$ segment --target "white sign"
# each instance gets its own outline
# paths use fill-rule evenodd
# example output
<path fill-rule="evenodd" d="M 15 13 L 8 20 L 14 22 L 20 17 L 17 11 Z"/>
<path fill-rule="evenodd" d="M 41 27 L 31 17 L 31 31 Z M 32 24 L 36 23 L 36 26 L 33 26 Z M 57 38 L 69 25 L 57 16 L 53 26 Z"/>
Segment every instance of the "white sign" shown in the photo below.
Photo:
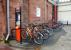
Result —
<path fill-rule="evenodd" d="M 36 8 L 36 16 L 39 17 L 41 16 L 41 12 L 40 8 Z"/>

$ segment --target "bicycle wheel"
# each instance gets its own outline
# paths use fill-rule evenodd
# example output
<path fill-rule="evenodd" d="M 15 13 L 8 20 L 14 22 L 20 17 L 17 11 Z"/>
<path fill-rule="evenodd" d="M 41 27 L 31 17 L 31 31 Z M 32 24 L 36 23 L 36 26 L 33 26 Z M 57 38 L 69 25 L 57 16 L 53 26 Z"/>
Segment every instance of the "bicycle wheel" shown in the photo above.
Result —
<path fill-rule="evenodd" d="M 43 44 L 43 35 L 39 32 L 38 31 L 37 36 L 38 37 L 34 38 L 34 42 L 37 44 Z"/>
<path fill-rule="evenodd" d="M 49 31 L 45 29 L 44 28 L 42 32 L 41 32 L 43 36 L 43 39 L 48 39 L 49 35 Z"/>

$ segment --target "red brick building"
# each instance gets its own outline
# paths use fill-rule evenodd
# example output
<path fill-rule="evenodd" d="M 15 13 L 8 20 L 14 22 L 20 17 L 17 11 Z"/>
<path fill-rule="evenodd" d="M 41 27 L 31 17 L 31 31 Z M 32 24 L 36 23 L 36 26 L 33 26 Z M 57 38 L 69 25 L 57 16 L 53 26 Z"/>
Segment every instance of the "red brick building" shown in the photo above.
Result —
<path fill-rule="evenodd" d="M 23 16 L 27 16 L 28 13 L 28 17 L 25 17 L 27 21 L 28 20 L 29 23 L 48 23 L 48 22 L 51 22 L 52 19 L 52 3 L 49 2 L 49 1 L 46 0 L 26 0 L 28 2 L 28 4 L 25 3 L 25 5 L 27 5 L 27 6 L 23 6 L 26 7 L 26 8 L 23 14 L 25 14 Z M 38 11 L 37 9 L 39 9 Z M 39 16 L 37 16 L 38 14 Z M 39 13 L 37 14 L 37 13 Z M 23 5 L 24 5 L 24 4 Z M 27 7 L 28 7 L 28 8 Z M 24 8 L 23 9 L 24 9 Z M 26 13 L 25 12 L 26 12 Z"/>
<path fill-rule="evenodd" d="M 7 33 L 6 32 L 6 0 L 0 0 L 0 39 L 3 39 L 3 34 Z M 10 24 L 11 28 L 14 28 L 15 22 L 15 8 L 20 6 L 19 5 L 19 3 L 18 5 L 19 1 L 19 0 L 14 1 L 16 0 L 10 0 Z"/>
<path fill-rule="evenodd" d="M 24 24 L 31 23 L 38 23 L 36 24 L 41 23 L 49 23 L 47 22 L 52 23 L 51 21 L 52 19 L 52 3 L 48 2 L 50 1 L 44 0 L 22 0 L 22 18 L 21 16 L 22 22 L 22 28 Z M 36 10 L 39 9 L 41 10 Z M 51 25 L 50 23 L 49 25 Z M 37 13 L 38 13 L 38 14 L 37 15 Z M 40 16 L 37 16 L 38 15 Z"/>
<path fill-rule="evenodd" d="M 15 8 L 20 7 L 21 7 L 21 13 L 22 11 L 21 16 L 21 18 L 22 28 L 24 24 L 31 23 L 49 23 L 49 26 L 52 26 L 52 3 L 48 2 L 50 1 L 44 0 L 10 0 L 10 27 L 11 29 L 15 28 Z M 0 34 L 2 34 L 0 37 L 3 36 L 3 33 L 6 33 L 6 0 L 2 0 L 2 4 L 0 1 L 0 6 L 3 6 L 1 7 L 0 8 L 1 8 L 0 11 L 0 17 L 1 15 L 0 19 L 3 21 L 0 21 Z"/>

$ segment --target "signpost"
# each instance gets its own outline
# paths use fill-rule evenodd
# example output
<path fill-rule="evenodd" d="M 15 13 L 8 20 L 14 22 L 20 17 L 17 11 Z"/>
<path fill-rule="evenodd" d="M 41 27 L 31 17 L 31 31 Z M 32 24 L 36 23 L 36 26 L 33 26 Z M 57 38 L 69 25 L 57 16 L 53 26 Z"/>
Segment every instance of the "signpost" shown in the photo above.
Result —
<path fill-rule="evenodd" d="M 16 21 L 15 19 L 16 29 L 16 40 L 19 42 L 21 42 L 21 13 L 20 9 L 22 8 L 16 8 L 15 11 L 15 17 Z"/>

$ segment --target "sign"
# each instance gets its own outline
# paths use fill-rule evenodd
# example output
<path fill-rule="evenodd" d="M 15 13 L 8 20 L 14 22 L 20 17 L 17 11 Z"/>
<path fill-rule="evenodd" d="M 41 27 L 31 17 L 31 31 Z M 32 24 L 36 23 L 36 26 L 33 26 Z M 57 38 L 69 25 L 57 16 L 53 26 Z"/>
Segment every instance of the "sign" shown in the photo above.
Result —
<path fill-rule="evenodd" d="M 36 17 L 40 17 L 41 16 L 41 12 L 40 8 L 36 8 Z"/>

